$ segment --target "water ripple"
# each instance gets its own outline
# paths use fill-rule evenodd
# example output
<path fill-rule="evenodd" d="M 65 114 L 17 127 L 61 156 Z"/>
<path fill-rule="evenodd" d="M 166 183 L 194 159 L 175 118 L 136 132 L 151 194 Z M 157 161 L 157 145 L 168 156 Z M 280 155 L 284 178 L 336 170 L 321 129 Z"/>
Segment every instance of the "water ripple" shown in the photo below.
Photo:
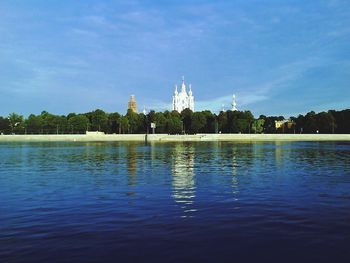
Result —
<path fill-rule="evenodd" d="M 221 142 L 187 143 L 153 143 L 149 145 L 138 143 L 0 143 L 0 257 L 2 262 L 113 262 L 117 261 L 144 262 L 210 262 L 214 261 L 227 262 L 237 261 L 304 262 L 348 262 L 350 257 L 347 247 L 350 240 L 350 144 L 345 142 L 291 142 L 247 143 Z"/>

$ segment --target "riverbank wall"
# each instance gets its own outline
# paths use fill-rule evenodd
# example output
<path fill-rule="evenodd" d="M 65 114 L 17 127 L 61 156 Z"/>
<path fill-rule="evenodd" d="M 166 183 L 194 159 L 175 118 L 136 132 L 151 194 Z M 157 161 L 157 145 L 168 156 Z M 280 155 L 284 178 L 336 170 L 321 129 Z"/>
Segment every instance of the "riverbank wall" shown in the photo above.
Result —
<path fill-rule="evenodd" d="M 95 141 L 97 142 L 106 141 L 114 142 L 122 141 L 155 142 L 170 142 L 193 141 L 273 141 L 350 141 L 350 134 L 207 134 L 185 135 L 152 134 L 77 134 L 69 134 L 65 135 L 0 135 L 0 142 L 46 142 L 44 141 L 53 142 L 91 142 Z"/>

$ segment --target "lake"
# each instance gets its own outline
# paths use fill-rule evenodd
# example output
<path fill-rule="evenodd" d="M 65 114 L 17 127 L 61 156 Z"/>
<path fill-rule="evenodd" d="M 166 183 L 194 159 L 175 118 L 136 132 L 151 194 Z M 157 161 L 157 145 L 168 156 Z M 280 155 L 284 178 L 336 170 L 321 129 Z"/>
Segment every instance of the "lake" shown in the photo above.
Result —
<path fill-rule="evenodd" d="M 350 142 L 288 142 L 244 143 L 224 142 L 170 143 L 0 143 L 0 262 L 350 262 Z"/>

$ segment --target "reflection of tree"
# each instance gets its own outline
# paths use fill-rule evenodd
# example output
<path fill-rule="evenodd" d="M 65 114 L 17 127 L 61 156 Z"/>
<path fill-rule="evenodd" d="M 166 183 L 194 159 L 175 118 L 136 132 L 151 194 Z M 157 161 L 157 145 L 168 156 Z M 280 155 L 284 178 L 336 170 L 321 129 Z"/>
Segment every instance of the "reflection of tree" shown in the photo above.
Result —
<path fill-rule="evenodd" d="M 348 160 L 348 156 L 345 151 L 342 151 L 343 142 L 294 142 L 292 147 L 290 149 L 290 154 L 289 159 L 294 161 L 293 162 L 296 166 L 305 167 L 305 168 L 312 167 L 314 168 L 319 167 L 320 164 L 325 165 L 336 167 L 338 164 Z"/>
<path fill-rule="evenodd" d="M 284 153 L 283 144 L 285 143 L 281 142 L 275 141 L 274 145 L 275 151 L 275 160 L 276 164 L 278 167 L 282 167 L 283 166 L 283 162 L 284 156 L 283 158 Z"/>
<path fill-rule="evenodd" d="M 179 203 L 186 213 L 195 211 L 189 207 L 193 202 L 195 195 L 195 190 L 194 157 L 194 149 L 193 145 L 189 144 L 176 144 L 174 147 L 173 158 L 172 162 L 173 182 L 173 197 L 175 202 Z"/>
<path fill-rule="evenodd" d="M 127 161 L 128 179 L 128 184 L 130 185 L 134 185 L 136 184 L 136 180 L 137 162 L 137 149 L 136 151 L 137 145 L 132 143 L 131 144 L 130 143 L 126 149 L 127 151 L 126 157 Z"/>

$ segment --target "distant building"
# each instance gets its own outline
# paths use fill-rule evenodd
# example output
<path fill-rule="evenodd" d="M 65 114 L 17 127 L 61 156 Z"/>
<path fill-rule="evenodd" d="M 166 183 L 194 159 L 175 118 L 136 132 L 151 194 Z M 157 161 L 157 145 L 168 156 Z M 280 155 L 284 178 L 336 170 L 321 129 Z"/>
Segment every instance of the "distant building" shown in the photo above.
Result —
<path fill-rule="evenodd" d="M 133 95 L 132 94 L 128 103 L 128 111 L 130 108 L 133 112 L 138 113 L 136 99 L 135 101 L 135 96 Z"/>
<path fill-rule="evenodd" d="M 275 128 L 277 132 L 283 132 L 293 131 L 295 128 L 295 122 L 293 120 L 287 119 L 289 120 L 275 120 Z"/>
<path fill-rule="evenodd" d="M 236 97 L 234 94 L 232 98 L 232 102 L 231 106 L 232 106 L 231 110 L 233 111 L 237 111 L 237 106 L 236 108 L 237 104 L 236 101 Z"/>
<path fill-rule="evenodd" d="M 283 128 L 283 127 L 285 124 L 286 122 L 287 124 L 288 120 L 275 120 L 275 129 L 277 130 Z"/>
<path fill-rule="evenodd" d="M 142 113 L 145 115 L 147 115 L 147 111 L 145 107 L 144 106 Z"/>
<path fill-rule="evenodd" d="M 194 111 L 194 97 L 192 93 L 192 88 L 190 83 L 189 86 L 189 90 L 187 94 L 186 87 L 184 80 L 184 76 L 182 79 L 181 90 L 179 93 L 177 85 L 175 85 L 175 89 L 173 97 L 172 108 L 172 110 L 178 111 L 180 114 L 184 109 L 188 108 L 193 111 Z"/>
<path fill-rule="evenodd" d="M 233 94 L 232 98 L 231 107 L 231 111 L 238 111 L 237 106 L 236 100 L 236 96 Z M 225 106 L 223 103 L 222 106 L 221 111 L 225 112 L 226 110 L 225 111 Z"/>

